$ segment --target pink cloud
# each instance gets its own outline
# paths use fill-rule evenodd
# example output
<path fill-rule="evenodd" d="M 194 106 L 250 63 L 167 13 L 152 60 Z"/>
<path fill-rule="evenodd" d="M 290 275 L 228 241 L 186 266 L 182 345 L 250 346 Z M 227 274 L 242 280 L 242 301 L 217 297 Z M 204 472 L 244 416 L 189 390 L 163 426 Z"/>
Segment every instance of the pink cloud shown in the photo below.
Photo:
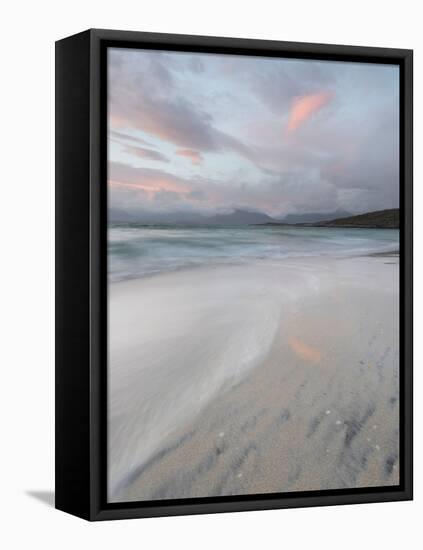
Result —
<path fill-rule="evenodd" d="M 165 191 L 182 194 L 191 192 L 191 186 L 184 180 L 172 175 L 167 172 L 160 170 L 144 168 L 138 168 L 120 163 L 112 162 L 109 165 L 108 183 L 111 187 L 118 188 L 139 189 L 151 196 L 159 192 Z"/>
<path fill-rule="evenodd" d="M 191 160 L 192 164 L 197 165 L 201 164 L 203 160 L 203 159 L 202 155 L 197 151 L 190 149 L 177 149 L 176 154 L 180 156 L 185 157 Z"/>
<path fill-rule="evenodd" d="M 286 132 L 289 133 L 293 132 L 305 123 L 310 117 L 321 109 L 332 100 L 334 96 L 333 92 L 326 91 L 302 96 L 294 98 L 286 127 Z"/>
<path fill-rule="evenodd" d="M 147 181 L 149 180 L 142 180 L 136 183 L 129 183 L 121 181 L 113 180 L 109 180 L 109 185 L 112 187 L 123 187 L 141 190 L 146 192 L 147 194 L 152 195 L 162 191 L 170 191 L 176 193 L 184 194 L 190 191 L 190 188 L 178 186 L 174 182 L 163 179 L 164 180 Z"/>

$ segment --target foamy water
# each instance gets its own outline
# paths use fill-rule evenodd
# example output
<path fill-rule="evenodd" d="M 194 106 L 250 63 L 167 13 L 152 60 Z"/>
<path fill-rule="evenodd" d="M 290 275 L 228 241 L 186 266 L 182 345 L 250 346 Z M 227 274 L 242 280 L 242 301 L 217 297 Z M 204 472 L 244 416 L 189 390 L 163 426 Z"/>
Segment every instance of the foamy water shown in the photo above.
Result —
<path fill-rule="evenodd" d="M 248 263 L 255 260 L 310 256 L 335 256 L 339 257 L 398 250 L 399 244 L 399 234 L 398 230 L 376 229 L 358 229 L 264 226 L 226 227 L 180 227 L 164 226 L 150 227 L 134 224 L 110 224 L 108 234 L 109 279 L 113 281 L 142 277 L 185 268 L 203 266 Z"/>

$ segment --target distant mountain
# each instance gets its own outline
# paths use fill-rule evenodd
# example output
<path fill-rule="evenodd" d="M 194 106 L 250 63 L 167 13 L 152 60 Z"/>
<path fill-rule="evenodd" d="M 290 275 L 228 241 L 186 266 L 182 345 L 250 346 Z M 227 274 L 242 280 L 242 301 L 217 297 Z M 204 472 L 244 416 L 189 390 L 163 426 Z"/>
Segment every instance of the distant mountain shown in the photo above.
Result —
<path fill-rule="evenodd" d="M 399 209 L 386 209 L 388 210 L 375 211 L 353 216 L 328 220 L 315 224 L 324 227 L 349 227 L 372 228 L 390 228 L 395 229 L 399 228 L 400 215 L 399 214 Z"/>
<path fill-rule="evenodd" d="M 323 214 L 319 213 L 291 214 L 280 220 L 273 218 L 262 212 L 237 209 L 230 213 L 208 216 L 193 212 L 180 212 L 158 213 L 140 212 L 136 214 L 122 210 L 111 208 L 109 212 L 109 221 L 124 223 L 138 223 L 148 225 L 189 225 L 200 226 L 204 225 L 219 226 L 264 225 L 289 225 L 334 227 L 399 228 L 399 209 L 394 209 L 371 212 L 352 216 L 349 212 L 339 211 Z"/>
<path fill-rule="evenodd" d="M 336 211 L 323 213 L 315 213 L 293 214 L 289 214 L 283 218 L 277 221 L 286 224 L 295 224 L 314 223 L 334 219 L 343 218 L 351 216 L 350 212 L 339 210 Z"/>
<path fill-rule="evenodd" d="M 261 224 L 275 222 L 276 220 L 266 214 L 255 211 L 248 211 L 236 209 L 232 213 L 224 214 L 219 214 L 206 218 L 207 222 L 206 223 L 210 225 L 248 225 Z"/>
<path fill-rule="evenodd" d="M 211 225 L 215 226 L 232 225 L 249 225 L 276 222 L 276 220 L 265 214 L 260 212 L 237 209 L 230 213 L 208 216 L 193 212 L 180 212 L 158 213 L 140 212 L 136 214 L 132 214 L 122 210 L 111 208 L 108 217 L 110 222 L 132 223 L 137 223 L 149 225 Z"/>

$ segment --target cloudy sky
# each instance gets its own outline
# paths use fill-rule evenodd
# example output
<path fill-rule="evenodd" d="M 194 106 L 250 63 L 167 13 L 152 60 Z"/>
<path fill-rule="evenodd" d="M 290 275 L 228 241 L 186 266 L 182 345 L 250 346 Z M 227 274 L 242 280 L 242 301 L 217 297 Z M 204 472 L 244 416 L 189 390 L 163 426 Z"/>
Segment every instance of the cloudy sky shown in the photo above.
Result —
<path fill-rule="evenodd" d="M 109 49 L 109 158 L 109 205 L 131 213 L 189 211 L 207 213 L 228 212 L 236 208 L 262 211 L 274 216 L 282 216 L 289 213 L 328 212 L 340 209 L 355 213 L 398 206 L 399 161 L 399 74 L 397 66 L 356 63 L 346 63 L 124 49 Z"/>

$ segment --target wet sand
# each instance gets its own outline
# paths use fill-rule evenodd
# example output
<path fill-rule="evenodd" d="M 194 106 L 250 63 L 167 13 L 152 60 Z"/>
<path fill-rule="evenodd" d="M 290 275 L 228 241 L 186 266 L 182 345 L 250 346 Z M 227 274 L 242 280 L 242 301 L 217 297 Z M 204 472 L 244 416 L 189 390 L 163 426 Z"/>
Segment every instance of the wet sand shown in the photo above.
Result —
<path fill-rule="evenodd" d="M 195 270 L 113 285 L 110 308 L 119 319 L 110 329 L 111 347 L 109 411 L 110 501 L 163 499 L 376 486 L 398 484 L 399 414 L 398 391 L 398 257 L 389 255 L 347 259 L 309 258 L 249 266 Z M 173 345 L 172 355 L 160 354 L 158 346 Z M 154 362 L 151 372 L 138 366 L 149 359 Z M 145 297 L 137 308 L 135 295 Z M 130 302 L 132 314 L 125 315 Z M 236 366 L 240 354 L 244 359 Z"/>

